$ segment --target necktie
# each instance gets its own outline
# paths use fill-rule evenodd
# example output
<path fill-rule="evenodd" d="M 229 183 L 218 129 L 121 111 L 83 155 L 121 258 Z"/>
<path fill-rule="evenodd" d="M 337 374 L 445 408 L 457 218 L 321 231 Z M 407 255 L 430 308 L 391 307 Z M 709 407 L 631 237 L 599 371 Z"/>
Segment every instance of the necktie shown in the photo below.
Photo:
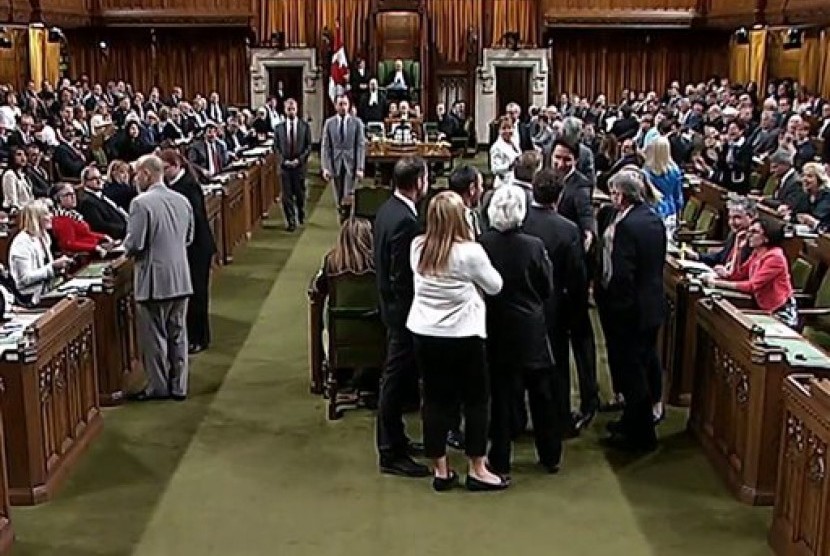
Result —
<path fill-rule="evenodd" d="M 342 144 L 345 140 L 345 116 L 341 116 L 340 120 L 339 131 L 339 135 L 340 141 Z"/>
<path fill-rule="evenodd" d="M 293 160 L 295 157 L 295 137 L 294 132 L 295 132 L 293 119 L 289 121 L 288 144 L 289 148 L 288 150 L 289 154 L 289 158 Z"/>
<path fill-rule="evenodd" d="M 218 151 L 215 146 L 212 142 L 210 145 L 211 155 L 213 163 L 213 174 L 218 174 L 221 170 L 221 162 L 218 155 Z"/>

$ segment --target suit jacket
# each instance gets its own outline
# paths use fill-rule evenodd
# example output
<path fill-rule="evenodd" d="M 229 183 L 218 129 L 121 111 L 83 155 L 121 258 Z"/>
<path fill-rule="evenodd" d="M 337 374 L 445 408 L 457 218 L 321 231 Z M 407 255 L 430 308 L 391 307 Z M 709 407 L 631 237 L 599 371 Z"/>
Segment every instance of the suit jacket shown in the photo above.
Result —
<path fill-rule="evenodd" d="M 327 171 L 333 176 L 337 176 L 342 169 L 347 177 L 344 189 L 344 195 L 352 194 L 355 173 L 359 171 L 363 172 L 365 168 L 366 146 L 366 140 L 363 122 L 359 118 L 348 116 L 345 124 L 343 141 L 341 140 L 339 131 L 340 127 L 339 115 L 335 115 L 325 121 L 322 132 L 321 155 L 321 168 Z"/>
<path fill-rule="evenodd" d="M 103 193 L 125 212 L 129 212 L 130 205 L 132 201 L 138 194 L 137 190 L 129 184 L 113 182 L 109 182 L 104 185 Z"/>
<path fill-rule="evenodd" d="M 688 117 L 686 121 L 685 127 L 699 133 L 702 133 L 704 129 L 704 120 L 703 115 L 699 114 L 693 111 Z"/>
<path fill-rule="evenodd" d="M 193 174 L 186 170 L 179 179 L 169 185 L 170 189 L 184 196 L 190 204 L 194 220 L 193 239 L 187 249 L 188 259 L 191 264 L 198 262 L 210 262 L 217 250 L 207 215 L 203 189 Z"/>
<path fill-rule="evenodd" d="M 765 200 L 764 204 L 773 208 L 778 208 L 781 204 L 786 205 L 792 209 L 795 214 L 809 212 L 809 200 L 804 190 L 799 176 L 797 172 L 791 172 L 783 182 L 774 191 L 772 199 Z"/>
<path fill-rule="evenodd" d="M 49 197 L 51 186 L 50 180 L 47 171 L 42 166 L 38 166 L 37 168 L 27 165 L 25 172 L 32 186 L 32 192 L 35 198 L 40 198 Z"/>
<path fill-rule="evenodd" d="M 73 149 L 62 141 L 53 151 L 53 159 L 62 178 L 80 178 L 81 172 L 87 163 L 86 159 Z"/>
<path fill-rule="evenodd" d="M 103 198 L 103 193 L 100 198 L 94 194 L 87 191 L 83 191 L 80 196 L 77 209 L 82 215 L 93 231 L 109 235 L 112 239 L 123 239 L 127 231 L 127 220 L 122 212 L 118 210 L 114 204 Z"/>
<path fill-rule="evenodd" d="M 22 133 L 19 129 L 15 129 L 9 133 L 8 138 L 8 144 L 10 148 L 24 147 L 30 144 L 35 142 L 34 132 L 30 132 L 25 138 Z"/>
<path fill-rule="evenodd" d="M 393 194 L 379 209 L 374 221 L 374 252 L 375 268 L 378 286 L 381 318 L 387 328 L 404 329 L 414 295 L 413 273 L 410 263 L 410 249 L 412 241 L 420 232 L 420 226 L 417 215 L 400 199 Z"/>
<path fill-rule="evenodd" d="M 289 125 L 289 120 L 287 119 L 278 125 L 275 133 L 274 150 L 280 154 L 280 158 L 282 162 L 295 159 L 301 163 L 296 167 L 287 166 L 283 165 L 283 168 L 289 170 L 299 170 L 305 172 L 308 158 L 311 152 L 312 144 L 310 127 L 308 123 L 296 117 L 293 122 L 295 126 L 294 134 L 295 138 L 293 153 L 289 152 L 290 148 L 290 144 L 288 139 Z"/>
<path fill-rule="evenodd" d="M 593 187 L 596 183 L 596 174 L 594 162 L 594 155 L 590 148 L 582 142 L 578 144 L 579 148 L 578 159 L 576 165 L 577 170 L 587 178 Z"/>
<path fill-rule="evenodd" d="M 624 218 L 616 224 L 614 234 L 611 255 L 611 278 L 607 288 L 609 307 L 617 320 L 636 330 L 650 329 L 659 326 L 665 318 L 665 298 L 663 282 L 663 269 L 665 262 L 666 247 L 665 230 L 662 220 L 645 203 L 632 207 Z"/>
<path fill-rule="evenodd" d="M 588 281 L 582 237 L 577 226 L 554 210 L 538 206 L 530 206 L 523 227 L 525 232 L 542 240 L 552 264 L 553 293 L 546 303 L 546 321 L 550 336 L 557 322 L 562 322 L 579 307 L 587 304 Z"/>
<path fill-rule="evenodd" d="M 567 177 L 558 208 L 560 214 L 578 226 L 581 232 L 590 231 L 596 236 L 596 222 L 592 205 L 592 184 L 585 176 L 575 170 Z"/>
<path fill-rule="evenodd" d="M 636 118 L 632 116 L 629 118 L 621 118 L 615 121 L 610 132 L 621 142 L 625 139 L 632 138 L 636 135 L 639 129 L 639 123 Z"/>
<path fill-rule="evenodd" d="M 806 141 L 797 145 L 796 146 L 796 152 L 794 158 L 794 167 L 800 172 L 806 163 L 815 161 L 818 154 L 817 150 L 812 141 L 809 139 Z"/>
<path fill-rule="evenodd" d="M 214 122 L 218 124 L 224 124 L 227 117 L 227 111 L 225 106 L 220 103 L 216 103 L 216 104 L 208 102 L 205 112 L 209 120 Z"/>
<path fill-rule="evenodd" d="M 135 259 L 134 285 L 136 302 L 168 300 L 186 297 L 193 293 L 186 247 L 192 243 L 194 234 L 194 215 L 187 198 L 161 184 L 156 184 L 135 198 L 131 206 L 127 234 L 124 243 L 127 254 Z"/>
<path fill-rule="evenodd" d="M 210 167 L 207 142 L 203 140 L 198 140 L 191 145 L 188 149 L 188 160 L 204 172 L 207 173 Z M 227 147 L 223 141 L 217 139 L 214 144 L 220 160 L 221 168 L 215 169 L 214 175 L 220 173 L 229 163 L 229 157 Z"/>
<path fill-rule="evenodd" d="M 712 267 L 719 265 L 724 265 L 728 262 L 735 244 L 736 235 L 730 231 L 722 247 L 719 251 L 711 253 L 705 253 L 700 256 L 700 261 Z M 752 249 L 746 242 L 736 260 L 736 268 L 748 260 L 752 253 Z"/>
<path fill-rule="evenodd" d="M 716 167 L 714 179 L 728 190 L 744 195 L 749 192 L 753 152 L 749 141 L 744 140 L 739 144 L 729 144 L 721 152 Z"/>
<path fill-rule="evenodd" d="M 488 354 L 494 365 L 527 368 L 545 368 L 554 366 L 548 336 L 545 314 L 546 304 L 553 291 L 551 263 L 542 240 L 516 229 L 505 232 L 491 230 L 482 234 L 479 240 L 492 263 L 503 279 L 502 289 L 497 295 L 486 297 L 487 307 Z"/>
<path fill-rule="evenodd" d="M 755 155 L 759 155 L 772 152 L 778 147 L 778 141 L 779 129 L 775 128 L 770 130 L 764 130 L 759 126 L 750 137 L 749 142 Z"/>
<path fill-rule="evenodd" d="M 378 90 L 377 94 L 378 98 L 377 103 L 373 105 L 369 105 L 370 97 L 370 93 L 367 92 L 360 96 L 358 107 L 358 114 L 364 122 L 383 122 L 386 115 L 387 105 L 385 92 Z"/>

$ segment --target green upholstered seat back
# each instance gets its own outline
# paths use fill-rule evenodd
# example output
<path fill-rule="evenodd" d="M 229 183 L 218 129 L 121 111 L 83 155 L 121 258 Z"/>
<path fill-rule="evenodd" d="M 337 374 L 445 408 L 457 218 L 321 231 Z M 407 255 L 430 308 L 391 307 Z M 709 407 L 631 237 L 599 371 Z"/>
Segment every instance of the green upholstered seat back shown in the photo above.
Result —
<path fill-rule="evenodd" d="M 686 223 L 689 227 L 693 227 L 694 223 L 695 223 L 702 205 L 699 200 L 694 197 L 690 197 L 683 209 L 682 214 L 682 221 Z"/>
<path fill-rule="evenodd" d="M 793 262 L 791 266 L 791 278 L 793 287 L 797 290 L 804 291 L 806 288 L 815 269 L 814 264 L 808 260 L 798 256 Z"/>
<path fill-rule="evenodd" d="M 777 188 L 779 183 L 779 179 L 775 176 L 771 175 L 767 180 L 764 186 L 763 191 L 763 196 L 772 196 Z"/>
<path fill-rule="evenodd" d="M 708 207 L 704 207 L 701 211 L 694 228 L 700 231 L 705 231 L 708 238 L 714 231 L 717 223 L 718 215 L 716 212 Z"/>
<path fill-rule="evenodd" d="M 376 187 L 371 186 L 367 187 L 360 187 L 355 190 L 353 213 L 355 217 L 365 218 L 373 220 L 380 207 L 392 194 L 393 189 L 385 187 Z"/>
<path fill-rule="evenodd" d="M 345 274 L 331 278 L 328 310 L 329 362 L 332 369 L 353 368 L 381 368 L 385 355 L 385 329 L 380 319 L 378 307 L 376 278 L 374 272 L 360 275 Z"/>

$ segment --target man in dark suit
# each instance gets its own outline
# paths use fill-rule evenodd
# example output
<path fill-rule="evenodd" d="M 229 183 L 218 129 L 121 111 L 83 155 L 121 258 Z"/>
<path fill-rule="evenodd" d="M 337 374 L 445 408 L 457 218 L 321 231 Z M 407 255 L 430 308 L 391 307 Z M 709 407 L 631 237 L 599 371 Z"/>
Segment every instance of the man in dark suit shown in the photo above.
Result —
<path fill-rule="evenodd" d="M 728 124 L 727 130 L 728 142 L 722 150 L 714 174 L 711 178 L 729 190 L 739 194 L 745 194 L 749 193 L 753 152 L 751 146 L 744 136 L 745 126 L 740 120 L 734 120 Z"/>
<path fill-rule="evenodd" d="M 27 158 L 27 163 L 25 172 L 32 186 L 32 191 L 35 198 L 43 198 L 48 197 L 52 186 L 47 170 L 42 165 L 42 153 L 37 143 L 30 143 L 25 147 Z"/>
<path fill-rule="evenodd" d="M 410 264 L 410 244 L 420 230 L 416 205 L 426 195 L 428 187 L 427 167 L 425 161 L 417 157 L 405 157 L 397 161 L 393 173 L 396 192 L 379 208 L 374 225 L 374 253 L 381 318 L 387 329 L 387 356 L 383 371 L 377 416 L 377 446 L 381 472 L 413 477 L 424 477 L 430 474 L 429 468 L 411 459 L 410 453 L 416 447 L 407 438 L 402 417 L 404 401 L 408 388 L 417 377 L 417 372 L 412 335 L 405 325 L 414 294 L 413 274 Z"/>
<path fill-rule="evenodd" d="M 580 410 L 573 415 L 572 426 L 568 433 L 572 437 L 589 425 L 595 416 L 599 405 L 596 364 L 595 341 L 587 304 L 576 303 L 572 308 L 572 316 L 564 326 L 556 329 L 559 334 L 554 346 L 572 344 L 578 374 L 580 397 Z M 579 228 L 585 252 L 589 251 L 596 236 L 596 222 L 592 205 L 592 183 L 576 169 L 577 147 L 561 139 L 555 142 L 552 154 L 552 166 L 557 175 L 564 181 L 564 189 L 557 207 L 560 214 L 575 224 Z M 568 369 L 567 349 L 563 349 L 561 353 L 563 360 L 556 363 Z M 587 285 L 585 291 L 571 293 L 572 297 L 583 296 L 587 301 Z"/>
<path fill-rule="evenodd" d="M 746 231 L 757 215 L 756 203 L 747 197 L 735 197 L 727 201 L 729 233 L 721 249 L 713 252 L 700 254 L 695 251 L 688 252 L 687 256 L 692 259 L 701 261 L 711 267 L 720 266 L 728 267 L 730 270 L 738 268 L 741 264 L 747 261 L 753 250 L 746 240 Z"/>
<path fill-rule="evenodd" d="M 197 167 L 204 175 L 209 177 L 221 173 L 229 163 L 230 159 L 226 144 L 217 138 L 217 127 L 215 123 L 209 122 L 206 127 L 203 139 L 196 141 L 189 147 L 187 152 L 189 161 Z"/>
<path fill-rule="evenodd" d="M 777 148 L 779 131 L 775 126 L 777 119 L 774 112 L 764 110 L 761 115 L 760 124 L 749 137 L 749 142 L 754 155 L 760 156 L 768 154 Z"/>
<path fill-rule="evenodd" d="M 296 229 L 297 224 L 303 225 L 305 219 L 306 177 L 306 164 L 311 151 L 311 135 L 309 125 L 297 117 L 297 102 L 290 98 L 285 101 L 285 120 L 276 127 L 274 148 L 280 154 L 282 182 L 283 187 L 282 196 L 283 209 L 287 222 L 287 231 L 292 232 Z"/>
<path fill-rule="evenodd" d="M 187 323 L 188 350 L 192 355 L 208 348 L 210 343 L 209 294 L 210 271 L 214 256 L 217 250 L 207 215 L 202 187 L 187 166 L 182 156 L 174 149 L 166 149 L 159 154 L 163 163 L 165 179 L 169 188 L 186 197 L 193 211 L 194 225 L 192 243 L 186 248 L 193 293 L 188 302 L 186 319 Z"/>
<path fill-rule="evenodd" d="M 57 169 L 59 177 L 65 179 L 67 178 L 74 179 L 81 177 L 81 173 L 87 164 L 86 157 L 73 143 L 74 130 L 70 125 L 62 130 L 62 139 L 54 150 L 52 157 Z"/>
<path fill-rule="evenodd" d="M 555 368 L 554 387 L 556 411 L 564 423 L 570 423 L 570 370 L 567 366 L 569 343 L 560 339 L 567 336 L 569 327 L 568 320 L 575 315 L 579 315 L 588 309 L 588 283 L 582 237 L 576 224 L 559 214 L 556 208 L 565 186 L 564 182 L 556 172 L 550 169 L 543 169 L 533 178 L 533 201 L 528 210 L 523 228 L 525 232 L 542 239 L 553 266 L 553 291 L 545 306 L 547 332 L 554 354 Z"/>
<path fill-rule="evenodd" d="M 10 147 L 17 148 L 17 147 L 24 148 L 36 141 L 34 134 L 35 133 L 33 116 L 29 114 L 23 114 L 20 119 L 17 128 L 10 133 L 8 137 L 8 142 Z"/>
<path fill-rule="evenodd" d="M 763 200 L 763 204 L 783 214 L 794 210 L 796 214 L 810 212 L 809 200 L 803 189 L 799 175 L 794 167 L 792 154 L 784 149 L 779 149 L 770 156 L 770 167 L 771 175 L 778 179 L 779 183 L 771 198 Z"/>
<path fill-rule="evenodd" d="M 639 451 L 649 451 L 656 448 L 655 418 L 652 405 L 661 400 L 661 371 L 657 353 L 657 333 L 665 317 L 665 298 L 663 280 L 666 247 L 665 228 L 660 218 L 642 200 L 643 183 L 629 171 L 614 176 L 610 183 L 613 201 L 618 212 L 613 224 L 613 242 L 603 247 L 603 261 L 602 285 L 608 294 L 610 329 L 616 337 L 616 345 L 622 352 L 620 358 L 622 385 L 625 407 L 620 420 L 609 423 L 608 430 L 612 435 L 603 441 L 611 447 Z"/>
<path fill-rule="evenodd" d="M 353 105 L 361 107 L 363 99 L 368 95 L 369 88 L 370 76 L 366 68 L 365 59 L 359 58 L 356 62 L 355 66 L 349 74 L 350 80 L 350 89 Z"/>
<path fill-rule="evenodd" d="M 378 89 L 378 84 L 376 79 L 372 78 L 369 82 L 367 91 L 360 98 L 360 103 L 358 106 L 358 114 L 364 122 L 383 122 L 386 115 L 386 98 L 384 93 Z"/>
<path fill-rule="evenodd" d="M 81 175 L 83 190 L 77 209 L 94 232 L 103 233 L 114 239 L 122 239 L 126 236 L 127 214 L 111 200 L 103 194 L 103 183 L 100 172 L 96 166 L 89 166 L 84 169 Z"/>
<path fill-rule="evenodd" d="M 614 123 L 610 131 L 620 142 L 628 138 L 633 138 L 637 133 L 640 127 L 640 125 L 637 119 L 633 114 L 630 106 L 626 105 L 620 109 L 620 117 Z"/>
<path fill-rule="evenodd" d="M 213 91 L 210 95 L 205 111 L 210 121 L 219 124 L 224 122 L 227 116 L 227 109 L 220 101 L 219 92 Z"/>
<path fill-rule="evenodd" d="M 530 127 L 523 122 L 521 118 L 521 108 L 516 102 L 510 102 L 506 108 L 506 114 L 513 124 L 514 133 L 513 134 L 513 141 L 518 148 L 519 152 L 523 152 L 535 149 L 534 148 L 530 131 Z"/>

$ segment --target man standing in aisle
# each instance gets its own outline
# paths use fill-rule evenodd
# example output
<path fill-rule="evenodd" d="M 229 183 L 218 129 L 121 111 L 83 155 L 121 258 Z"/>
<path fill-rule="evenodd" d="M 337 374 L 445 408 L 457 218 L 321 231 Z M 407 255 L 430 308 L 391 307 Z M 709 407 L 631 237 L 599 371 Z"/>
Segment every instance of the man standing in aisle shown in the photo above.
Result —
<path fill-rule="evenodd" d="M 346 218 L 351 207 L 356 182 L 363 178 L 365 166 L 366 142 L 363 121 L 349 114 L 350 102 L 346 95 L 342 94 L 336 97 L 336 114 L 325 121 L 322 132 L 321 158 L 322 174 L 324 179 L 333 183 L 335 200 L 342 218 Z"/>
<path fill-rule="evenodd" d="M 288 232 L 293 232 L 298 224 L 303 225 L 305 220 L 306 180 L 306 164 L 311 151 L 311 137 L 309 124 L 298 118 L 296 101 L 290 98 L 285 101 L 285 120 L 277 126 L 275 137 L 275 149 L 280 154 L 282 182 L 282 201 L 284 214 L 286 219 Z"/>
<path fill-rule="evenodd" d="M 135 401 L 170 398 L 182 402 L 187 398 L 188 376 L 188 341 L 185 323 L 188 298 L 193 292 L 187 256 L 187 247 L 194 239 L 194 214 L 189 202 L 184 196 L 168 188 L 164 183 L 164 164 L 157 155 L 145 155 L 137 161 L 135 180 L 142 192 L 132 201 L 124 244 L 127 255 L 135 259 L 134 282 L 137 332 L 147 383 L 143 390 L 132 396 Z"/>

